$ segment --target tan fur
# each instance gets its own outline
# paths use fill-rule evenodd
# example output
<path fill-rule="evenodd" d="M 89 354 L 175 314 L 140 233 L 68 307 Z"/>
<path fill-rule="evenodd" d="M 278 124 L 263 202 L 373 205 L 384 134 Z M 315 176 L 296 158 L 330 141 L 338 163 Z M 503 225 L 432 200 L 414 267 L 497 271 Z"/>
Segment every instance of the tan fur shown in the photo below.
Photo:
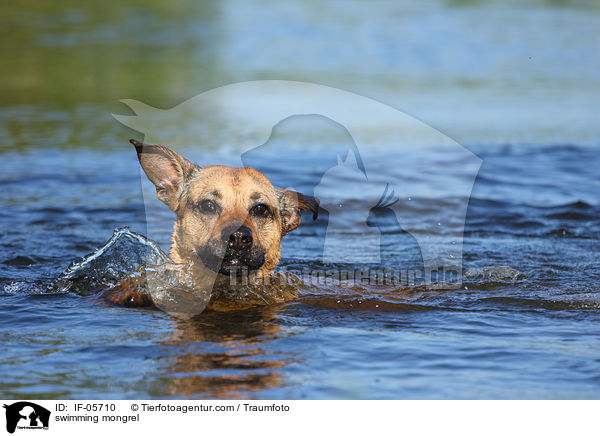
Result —
<path fill-rule="evenodd" d="M 263 174 L 252 168 L 235 168 L 223 166 L 208 166 L 195 173 L 189 184 L 189 188 L 182 194 L 179 208 L 175 211 L 177 216 L 174 226 L 170 256 L 175 263 L 187 263 L 193 258 L 193 246 L 203 246 L 213 237 L 218 237 L 227 226 L 247 226 L 266 251 L 266 261 L 260 269 L 262 273 L 272 271 L 280 261 L 281 240 L 283 236 L 281 218 L 278 206 L 278 197 L 275 190 L 269 181 Z M 192 210 L 202 199 L 214 199 L 219 201 L 224 211 L 217 217 L 198 216 Z M 271 207 L 275 214 L 274 220 L 257 219 L 249 215 L 249 209 L 257 200 Z M 255 200 L 251 199 L 252 194 L 260 194 Z"/>
<path fill-rule="evenodd" d="M 311 210 L 315 219 L 319 205 L 317 200 L 292 191 L 276 190 L 263 174 L 252 168 L 235 168 L 217 165 L 201 167 L 191 163 L 174 151 L 164 146 L 143 144 L 131 139 L 137 151 L 140 163 L 147 176 L 157 189 L 157 198 L 169 206 L 176 214 L 169 257 L 176 263 L 193 263 L 198 276 L 217 278 L 217 284 L 227 283 L 223 275 L 219 276 L 205 266 L 196 254 L 198 250 L 220 241 L 223 229 L 244 226 L 250 229 L 255 244 L 264 249 L 264 262 L 255 274 L 269 274 L 279 263 L 282 237 L 299 226 L 301 222 L 300 213 L 304 210 Z M 198 206 L 204 200 L 211 200 L 219 205 L 219 213 L 213 214 L 200 213 Z M 267 205 L 271 212 L 268 218 L 253 216 L 249 211 L 258 203 Z"/>

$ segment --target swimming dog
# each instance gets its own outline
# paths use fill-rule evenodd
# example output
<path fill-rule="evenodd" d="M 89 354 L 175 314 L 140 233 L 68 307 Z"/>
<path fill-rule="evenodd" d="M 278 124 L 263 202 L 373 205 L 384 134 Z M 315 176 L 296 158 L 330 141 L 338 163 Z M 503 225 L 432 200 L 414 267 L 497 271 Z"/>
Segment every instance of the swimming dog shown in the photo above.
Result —
<path fill-rule="evenodd" d="M 174 263 L 191 264 L 193 277 L 197 283 L 210 282 L 212 286 L 219 287 L 227 286 L 231 275 L 242 271 L 250 276 L 258 277 L 270 274 L 280 261 L 281 238 L 301 225 L 301 212 L 312 211 L 313 219 L 317 218 L 319 201 L 315 198 L 285 189 L 277 190 L 261 172 L 249 167 L 231 167 L 219 165 L 199 166 L 192 163 L 175 151 L 163 145 L 144 144 L 131 138 L 130 143 L 134 145 L 141 167 L 156 189 L 158 199 L 167 205 L 176 215 L 169 256 Z M 110 294 L 108 298 L 113 304 L 142 305 L 151 304 L 150 296 L 129 291 Z"/>

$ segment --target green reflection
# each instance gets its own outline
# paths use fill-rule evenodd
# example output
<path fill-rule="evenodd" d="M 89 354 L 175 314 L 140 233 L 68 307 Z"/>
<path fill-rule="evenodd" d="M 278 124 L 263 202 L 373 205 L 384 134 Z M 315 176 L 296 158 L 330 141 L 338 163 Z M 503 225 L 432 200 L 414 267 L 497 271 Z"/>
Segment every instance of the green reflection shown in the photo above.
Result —
<path fill-rule="evenodd" d="M 196 2 L 191 0 L 173 3 L 151 0 L 131 0 L 119 2 L 90 1 L 84 4 L 75 0 L 42 1 L 3 1 L 0 8 L 0 105 L 45 103 L 67 109 L 84 102 L 100 102 L 113 104 L 123 97 L 135 97 L 161 105 L 174 104 L 189 96 L 189 90 L 195 86 L 208 87 L 216 81 L 215 63 L 212 59 L 218 21 L 217 3 L 210 1 Z"/>

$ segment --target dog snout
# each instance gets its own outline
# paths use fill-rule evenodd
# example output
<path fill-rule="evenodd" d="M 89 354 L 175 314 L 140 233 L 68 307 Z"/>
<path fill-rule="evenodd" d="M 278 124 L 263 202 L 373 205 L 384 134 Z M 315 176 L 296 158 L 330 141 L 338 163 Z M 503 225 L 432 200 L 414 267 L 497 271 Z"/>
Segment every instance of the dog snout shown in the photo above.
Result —
<path fill-rule="evenodd" d="M 222 233 L 222 240 L 226 245 L 228 249 L 239 251 L 247 250 L 251 248 L 253 243 L 253 239 L 252 232 L 249 228 L 245 226 L 237 227 L 232 226 L 224 229 Z"/>

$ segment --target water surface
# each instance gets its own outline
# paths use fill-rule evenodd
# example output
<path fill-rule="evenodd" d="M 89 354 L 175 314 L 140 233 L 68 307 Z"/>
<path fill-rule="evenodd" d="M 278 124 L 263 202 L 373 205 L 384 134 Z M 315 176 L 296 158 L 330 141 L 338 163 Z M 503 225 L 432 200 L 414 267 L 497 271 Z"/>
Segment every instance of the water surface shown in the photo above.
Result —
<path fill-rule="evenodd" d="M 176 6 L 132 0 L 113 5 L 88 5 L 62 0 L 51 5 L 11 3 L 1 5 L 0 80 L 0 396 L 8 398 L 166 398 L 539 399 L 600 399 L 600 247 L 600 165 L 597 30 L 600 11 L 594 2 L 550 1 L 508 3 L 497 1 L 441 1 L 424 4 L 332 2 L 324 10 L 321 2 L 289 2 L 286 8 L 271 3 L 228 1 Z M 110 114 L 128 111 L 118 100 L 129 97 L 166 109 L 207 89 L 233 82 L 266 78 L 310 81 L 350 90 L 402 109 L 455 139 L 483 159 L 467 211 L 463 249 L 464 281 L 460 289 L 407 293 L 362 290 L 380 301 L 404 305 L 361 308 L 298 302 L 265 306 L 233 313 L 206 313 L 185 322 L 162 312 L 105 306 L 82 294 L 43 294 L 44 285 L 63 271 L 71 261 L 91 252 L 124 225 L 144 235 L 147 231 L 138 161 L 127 139 L 140 136 L 116 122 Z M 290 148 L 287 154 L 257 156 L 254 165 L 298 190 L 312 188 L 315 181 L 311 169 L 334 144 L 317 144 L 307 149 Z M 322 259 L 327 214 L 285 237 L 281 267 L 325 269 Z M 418 264 L 420 259 L 413 240 L 394 219 L 385 216 L 375 224 L 382 234 L 381 263 L 391 269 Z M 417 181 L 424 177 L 417 165 L 403 165 L 400 150 L 359 150 L 366 156 L 381 156 L 377 172 L 383 180 L 401 167 L 405 177 Z M 420 211 L 439 213 L 441 223 L 446 217 L 443 205 L 454 201 L 441 194 L 408 207 L 405 217 L 418 232 Z M 231 143 L 207 146 L 201 163 L 238 158 Z M 477 272 L 489 267 L 508 266 L 521 272 L 515 277 L 490 277 Z M 166 250 L 170 228 L 165 227 L 159 241 Z M 357 221 L 350 208 L 344 219 Z M 214 126 L 213 137 L 228 126 Z M 452 238 L 440 235 L 440 247 Z M 357 247 L 347 244 L 348 256 Z"/>

